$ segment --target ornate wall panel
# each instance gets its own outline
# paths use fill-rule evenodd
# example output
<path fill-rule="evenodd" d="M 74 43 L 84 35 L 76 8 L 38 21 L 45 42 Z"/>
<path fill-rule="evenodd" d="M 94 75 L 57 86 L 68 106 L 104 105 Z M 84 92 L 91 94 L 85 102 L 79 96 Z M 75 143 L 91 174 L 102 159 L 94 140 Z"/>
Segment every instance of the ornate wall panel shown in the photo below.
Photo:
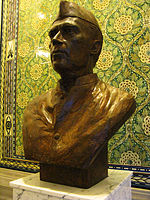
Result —
<path fill-rule="evenodd" d="M 109 142 L 109 158 L 110 166 L 127 166 L 144 171 L 148 171 L 150 164 L 150 112 L 149 108 L 150 92 L 150 32 L 149 34 L 150 19 L 149 15 L 150 11 L 150 0 L 72 0 L 92 11 L 96 17 L 99 23 L 104 36 L 104 42 L 103 49 L 96 66 L 95 71 L 102 80 L 109 83 L 114 86 L 126 90 L 134 96 L 137 103 L 137 107 L 133 116 L 120 129 Z M 50 62 L 49 49 L 48 50 L 49 42 L 48 32 L 58 10 L 59 1 L 55 0 L 4 0 L 3 5 L 2 53 L 2 59 L 0 82 L 1 107 L 0 116 L 1 129 L 0 154 L 1 158 L 0 162 L 1 166 L 11 167 L 19 169 L 38 171 L 38 163 L 25 160 L 22 142 L 22 123 L 24 110 L 29 101 L 34 97 L 46 91 L 51 87 L 54 87 L 59 77 L 53 70 Z"/>

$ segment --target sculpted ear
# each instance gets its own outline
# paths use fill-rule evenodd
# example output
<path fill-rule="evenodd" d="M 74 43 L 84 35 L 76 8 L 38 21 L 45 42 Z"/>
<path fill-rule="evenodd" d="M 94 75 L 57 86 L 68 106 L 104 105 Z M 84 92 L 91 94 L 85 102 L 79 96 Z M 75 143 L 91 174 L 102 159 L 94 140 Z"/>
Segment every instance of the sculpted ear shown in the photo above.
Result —
<path fill-rule="evenodd" d="M 96 54 L 100 53 L 102 46 L 102 42 L 99 40 L 95 40 L 94 39 L 93 44 L 91 48 L 91 54 Z"/>

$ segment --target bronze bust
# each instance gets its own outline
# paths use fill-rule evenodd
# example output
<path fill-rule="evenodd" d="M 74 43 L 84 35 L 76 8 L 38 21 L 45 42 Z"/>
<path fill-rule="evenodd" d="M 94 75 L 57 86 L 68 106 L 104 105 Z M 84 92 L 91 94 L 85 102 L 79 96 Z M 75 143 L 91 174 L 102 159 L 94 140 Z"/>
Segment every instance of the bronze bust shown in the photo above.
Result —
<path fill-rule="evenodd" d="M 93 69 L 98 59 L 102 47 L 103 37 L 97 21 L 92 13 L 74 3 L 65 1 L 61 1 L 60 6 L 59 13 L 50 30 L 49 34 L 51 41 L 50 46 L 51 59 L 54 70 L 60 74 L 61 78 L 55 89 L 51 89 L 46 93 L 34 99 L 27 107 L 24 114 L 23 134 L 25 155 L 26 159 L 36 160 L 40 162 L 40 172 L 41 180 L 50 181 L 63 184 L 86 188 L 91 186 L 107 176 L 107 145 L 108 141 L 113 135 L 131 115 L 135 109 L 135 102 L 132 96 L 126 92 L 111 86 L 98 79 L 97 75 L 93 73 Z"/>

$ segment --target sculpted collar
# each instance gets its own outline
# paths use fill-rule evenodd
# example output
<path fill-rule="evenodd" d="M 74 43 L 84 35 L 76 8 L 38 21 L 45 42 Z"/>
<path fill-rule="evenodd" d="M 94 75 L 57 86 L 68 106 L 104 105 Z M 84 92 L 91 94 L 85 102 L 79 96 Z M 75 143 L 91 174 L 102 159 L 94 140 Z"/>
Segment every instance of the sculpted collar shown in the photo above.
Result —
<path fill-rule="evenodd" d="M 97 76 L 97 74 L 89 74 L 78 78 L 75 83 L 75 86 L 80 86 L 90 84 L 98 81 L 99 80 Z"/>
<path fill-rule="evenodd" d="M 78 86 L 76 87 L 81 87 L 85 85 L 89 85 L 93 83 L 95 83 L 99 80 L 97 76 L 97 74 L 89 74 L 78 78 L 77 79 L 74 86 L 72 87 Z M 61 80 L 59 80 L 58 83 L 57 88 L 61 89 L 60 88 L 63 90 L 62 83 L 61 85 Z"/>

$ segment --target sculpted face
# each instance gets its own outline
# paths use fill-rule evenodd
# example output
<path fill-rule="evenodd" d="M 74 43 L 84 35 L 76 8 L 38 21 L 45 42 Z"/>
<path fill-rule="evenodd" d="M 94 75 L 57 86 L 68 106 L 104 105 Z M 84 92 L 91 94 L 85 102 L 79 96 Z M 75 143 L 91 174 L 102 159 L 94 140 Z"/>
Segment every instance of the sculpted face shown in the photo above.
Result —
<path fill-rule="evenodd" d="M 88 31 L 88 27 L 83 20 L 80 19 L 75 17 L 68 17 L 61 20 L 55 21 L 51 28 L 49 35 L 51 40 L 50 47 L 51 59 L 55 72 L 56 70 L 59 74 L 65 70 L 69 71 L 73 73 L 88 65 L 92 41 L 90 35 Z"/>

